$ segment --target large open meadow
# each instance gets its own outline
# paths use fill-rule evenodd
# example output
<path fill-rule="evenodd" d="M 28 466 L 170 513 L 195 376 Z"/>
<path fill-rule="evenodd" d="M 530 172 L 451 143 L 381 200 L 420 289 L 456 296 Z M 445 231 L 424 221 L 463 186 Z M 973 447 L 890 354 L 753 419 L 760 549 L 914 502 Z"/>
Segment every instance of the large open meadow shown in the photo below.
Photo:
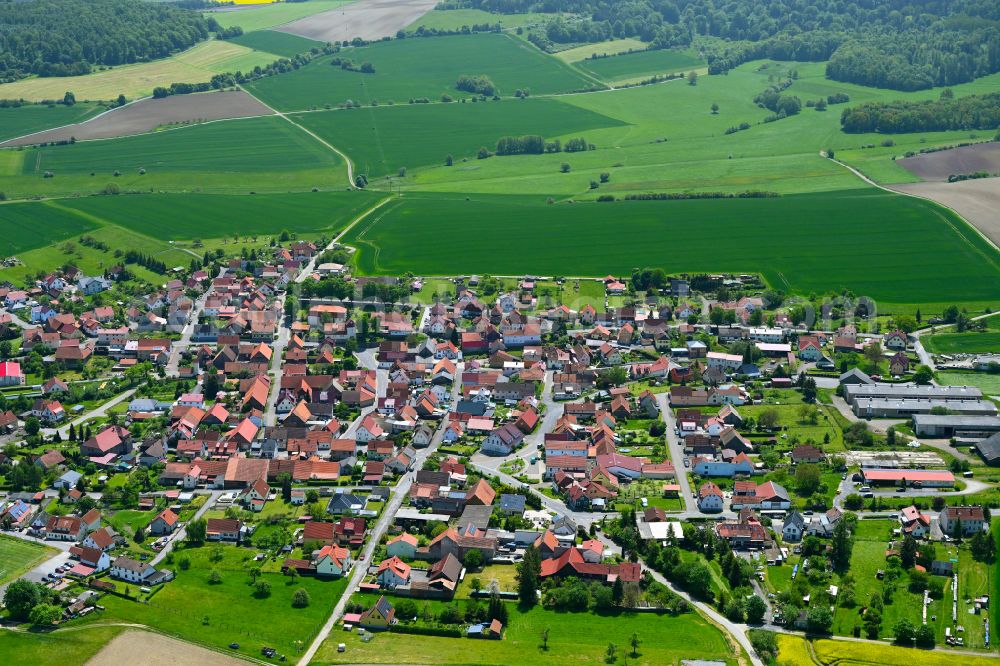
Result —
<path fill-rule="evenodd" d="M 316 47 L 322 47 L 323 43 L 295 35 L 271 30 L 261 30 L 252 32 L 247 32 L 242 35 L 227 40 L 259 51 L 270 53 L 289 58 L 297 54 L 307 52 Z"/>
<path fill-rule="evenodd" d="M 633 267 L 660 266 L 669 272 L 704 271 L 761 272 L 773 287 L 801 294 L 835 292 L 845 288 L 890 305 L 1000 300 L 1000 259 L 976 233 L 954 216 L 932 204 L 871 189 L 762 199 L 726 199 L 547 204 L 543 197 L 519 197 L 407 195 L 351 229 L 345 241 L 359 246 L 358 267 L 364 273 L 399 274 L 409 271 L 432 275 L 474 273 L 600 276 L 610 273 L 628 273 Z"/>
<path fill-rule="evenodd" d="M 508 604 L 510 617 L 503 640 L 497 641 L 435 637 L 386 633 L 377 635 L 369 642 L 362 642 L 356 634 L 334 633 L 321 647 L 313 663 L 325 664 L 348 663 L 387 664 L 499 664 L 536 663 L 557 666 L 596 666 L 603 663 L 608 642 L 616 643 L 620 654 L 628 653 L 628 663 L 637 665 L 679 664 L 682 659 L 694 658 L 721 661 L 731 665 L 737 663 L 723 635 L 699 616 L 690 614 L 674 617 L 649 613 L 601 615 L 597 614 L 557 612 L 538 608 L 523 612 L 514 604 Z M 629 641 L 634 631 L 642 641 L 637 656 L 632 656 Z M 541 632 L 549 630 L 548 649 L 542 649 Z M 338 642 L 346 642 L 346 652 L 337 652 Z"/>
<path fill-rule="evenodd" d="M 0 191 L 19 198 L 41 194 L 52 196 L 97 193 L 113 182 L 123 192 L 181 191 L 198 192 L 302 191 L 314 188 L 346 187 L 345 167 L 338 155 L 283 118 L 261 117 L 201 124 L 117 139 L 90 141 L 67 145 L 0 151 Z"/>
<path fill-rule="evenodd" d="M 23 98 L 32 101 L 61 99 L 66 91 L 72 91 L 78 100 L 115 100 L 121 93 L 131 99 L 150 95 L 156 86 L 168 87 L 175 82 L 195 83 L 208 82 L 215 74 L 238 71 L 250 71 L 256 66 L 262 66 L 274 61 L 278 56 L 230 42 L 209 40 L 173 56 L 152 62 L 124 65 L 106 69 L 82 76 L 29 78 L 0 85 L 0 98 L 13 99 Z"/>
<path fill-rule="evenodd" d="M 344 70 L 339 66 L 331 66 L 331 57 L 320 58 L 294 71 L 253 82 L 247 88 L 267 103 L 284 112 L 339 105 L 349 99 L 365 104 L 375 101 L 405 103 L 411 98 L 426 98 L 437 102 L 444 93 L 456 99 L 472 96 L 454 88 L 460 75 L 488 75 L 503 96 L 512 96 L 516 89 L 530 89 L 533 94 L 568 92 L 600 85 L 568 65 L 541 52 L 533 46 L 506 34 L 481 34 L 432 38 L 414 38 L 384 42 L 345 51 L 335 57 L 347 58 L 359 65 L 369 61 L 374 67 L 374 73 Z"/>
<path fill-rule="evenodd" d="M 452 154 L 456 162 L 469 161 L 454 169 L 460 172 L 478 168 L 483 161 L 475 158 L 481 146 L 493 151 L 500 136 L 536 134 L 548 139 L 587 136 L 590 130 L 621 125 L 620 121 L 564 103 L 556 97 L 467 103 L 404 105 L 304 113 L 293 116 L 295 120 L 350 155 L 358 170 L 372 177 L 397 176 L 402 166 L 410 170 L 423 166 L 444 164 L 446 155 Z"/>

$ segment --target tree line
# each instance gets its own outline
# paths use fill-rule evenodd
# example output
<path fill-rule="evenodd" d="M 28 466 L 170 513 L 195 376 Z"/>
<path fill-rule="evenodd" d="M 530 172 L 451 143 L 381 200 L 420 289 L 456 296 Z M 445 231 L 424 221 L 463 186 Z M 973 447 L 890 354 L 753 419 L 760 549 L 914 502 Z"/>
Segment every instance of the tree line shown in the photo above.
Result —
<path fill-rule="evenodd" d="M 982 129 L 994 129 L 1000 126 L 1000 93 L 990 93 L 982 95 L 972 95 L 956 98 L 945 95 L 938 100 L 912 101 L 871 102 L 843 110 L 841 117 L 841 125 L 844 132 L 853 133 L 875 132 L 888 133 Z"/>
<path fill-rule="evenodd" d="M 167 3 L 153 3 L 136 0 L 34 0 L 30 2 L 0 2 L 0 80 L 7 82 L 33 75 L 44 76 L 64 76 L 88 74 L 97 66 L 111 66 L 163 58 L 206 39 L 219 27 L 213 19 L 204 19 L 200 13 L 177 8 Z"/>

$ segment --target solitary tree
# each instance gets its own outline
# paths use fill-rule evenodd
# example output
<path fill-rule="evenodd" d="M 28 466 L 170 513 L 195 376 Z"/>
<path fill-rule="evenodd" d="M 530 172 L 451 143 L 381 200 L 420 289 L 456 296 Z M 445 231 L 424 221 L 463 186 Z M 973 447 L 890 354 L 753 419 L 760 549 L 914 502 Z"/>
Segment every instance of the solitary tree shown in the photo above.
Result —
<path fill-rule="evenodd" d="M 541 564 L 539 552 L 534 546 L 530 546 L 525 552 L 521 563 L 518 568 L 519 598 L 521 603 L 528 606 L 534 606 L 537 602 L 537 596 L 536 592 L 541 571 Z"/>
<path fill-rule="evenodd" d="M 632 656 L 636 657 L 638 654 L 637 650 L 641 643 L 637 632 L 633 632 L 633 633 L 630 639 L 630 645 L 632 649 Z"/>
<path fill-rule="evenodd" d="M 549 637 L 549 632 L 550 632 L 549 628 L 542 629 L 541 635 L 542 645 L 542 649 L 546 651 L 549 649 L 547 645 Z"/>
<path fill-rule="evenodd" d="M 712 103 L 711 107 L 711 111 L 713 115 L 718 114 L 719 110 L 719 105 L 716 103 Z"/>
<path fill-rule="evenodd" d="M 687 76 L 687 81 L 689 85 L 696 86 L 697 84 L 698 75 L 696 71 L 691 71 Z"/>
<path fill-rule="evenodd" d="M 448 154 L 445 159 L 445 165 L 451 167 L 449 166 L 453 166 L 454 160 L 453 156 L 450 154 Z"/>

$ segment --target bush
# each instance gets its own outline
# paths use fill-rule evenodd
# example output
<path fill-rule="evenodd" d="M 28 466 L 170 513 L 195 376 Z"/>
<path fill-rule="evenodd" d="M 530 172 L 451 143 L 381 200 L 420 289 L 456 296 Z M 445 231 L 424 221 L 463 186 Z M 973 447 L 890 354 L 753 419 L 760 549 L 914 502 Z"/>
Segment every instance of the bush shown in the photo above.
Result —
<path fill-rule="evenodd" d="M 270 596 L 271 592 L 271 586 L 269 582 L 265 580 L 258 580 L 254 586 L 254 595 L 259 598 L 265 598 Z"/>
<path fill-rule="evenodd" d="M 292 604 L 293 608 L 304 608 L 309 606 L 310 602 L 310 597 L 307 591 L 303 588 L 299 588 L 293 593 Z"/>

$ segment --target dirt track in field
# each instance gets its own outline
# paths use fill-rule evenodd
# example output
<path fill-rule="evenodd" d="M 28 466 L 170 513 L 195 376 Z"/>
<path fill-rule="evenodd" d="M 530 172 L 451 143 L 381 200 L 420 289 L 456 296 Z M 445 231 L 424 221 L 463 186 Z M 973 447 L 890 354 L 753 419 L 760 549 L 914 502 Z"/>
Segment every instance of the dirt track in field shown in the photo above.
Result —
<path fill-rule="evenodd" d="M 935 182 L 896 184 L 889 186 L 891 189 L 926 197 L 955 210 L 996 244 L 1000 247 L 1000 178 L 988 178 L 951 183 Z"/>
<path fill-rule="evenodd" d="M 367 40 L 375 40 L 394 35 L 398 31 L 421 17 L 437 4 L 437 0 L 361 0 L 355 3 L 316 14 L 273 28 L 275 30 L 297 35 L 318 41 L 333 42 L 348 40 L 358 37 Z"/>
<path fill-rule="evenodd" d="M 241 90 L 182 95 L 175 95 L 160 99 L 147 98 L 107 112 L 83 122 L 40 132 L 6 141 L 1 146 L 16 146 L 68 140 L 74 137 L 78 140 L 114 138 L 144 133 L 161 126 L 176 123 L 214 120 L 254 116 L 270 115 L 273 111 L 248 94 Z"/>
<path fill-rule="evenodd" d="M 952 175 L 985 172 L 992 174 L 1000 174 L 1000 142 L 991 142 L 922 154 L 896 160 L 896 163 L 926 181 L 945 181 Z"/>
<path fill-rule="evenodd" d="M 129 630 L 119 635 L 104 647 L 87 662 L 86 666 L 192 666 L 210 664 L 220 666 L 246 666 L 247 662 L 240 659 L 155 633 L 135 630 Z"/>

